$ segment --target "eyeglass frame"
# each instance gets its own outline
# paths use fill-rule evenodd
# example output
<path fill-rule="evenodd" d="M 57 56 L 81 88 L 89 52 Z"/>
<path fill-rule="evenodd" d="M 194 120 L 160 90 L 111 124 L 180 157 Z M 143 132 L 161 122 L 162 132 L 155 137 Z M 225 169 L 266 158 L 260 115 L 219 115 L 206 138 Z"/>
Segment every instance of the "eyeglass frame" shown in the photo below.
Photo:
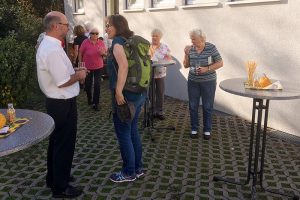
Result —
<path fill-rule="evenodd" d="M 114 26 L 108 23 L 106 23 L 105 28 L 108 28 Z"/>
<path fill-rule="evenodd" d="M 68 23 L 62 23 L 60 22 L 56 24 L 58 24 L 63 25 L 69 27 L 70 24 Z"/>
<path fill-rule="evenodd" d="M 90 35 L 99 35 L 99 33 L 91 32 L 90 31 Z"/>

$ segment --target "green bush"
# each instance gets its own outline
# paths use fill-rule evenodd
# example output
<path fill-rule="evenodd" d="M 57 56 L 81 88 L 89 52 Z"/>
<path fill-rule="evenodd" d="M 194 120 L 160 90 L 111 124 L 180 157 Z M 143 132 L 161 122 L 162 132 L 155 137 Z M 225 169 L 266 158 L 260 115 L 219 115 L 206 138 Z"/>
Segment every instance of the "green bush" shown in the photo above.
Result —
<path fill-rule="evenodd" d="M 0 107 L 7 107 L 7 103 L 13 102 L 16 107 L 18 107 L 25 103 L 28 97 L 31 93 L 32 89 L 37 82 L 36 78 L 35 50 L 33 45 L 29 45 L 25 42 L 20 41 L 16 39 L 15 35 L 11 35 L 4 38 L 0 38 L 0 70 L 1 74 L 0 79 Z"/>

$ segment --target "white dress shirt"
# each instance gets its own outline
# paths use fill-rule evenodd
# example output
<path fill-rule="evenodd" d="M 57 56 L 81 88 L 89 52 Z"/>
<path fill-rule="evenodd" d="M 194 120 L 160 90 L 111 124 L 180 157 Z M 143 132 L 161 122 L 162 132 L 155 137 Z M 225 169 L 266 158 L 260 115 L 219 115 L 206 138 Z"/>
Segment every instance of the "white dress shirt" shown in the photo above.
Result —
<path fill-rule="evenodd" d="M 78 95 L 80 90 L 79 87 L 79 83 L 77 82 L 69 86 L 61 88 L 57 87 L 69 81 L 71 77 L 70 76 L 75 73 L 71 62 L 61 45 L 61 41 L 51 36 L 45 35 L 45 36 L 40 45 L 37 51 L 36 58 L 37 68 L 37 72 L 39 85 L 44 94 L 49 98 L 60 99 L 67 99 L 72 98 Z"/>

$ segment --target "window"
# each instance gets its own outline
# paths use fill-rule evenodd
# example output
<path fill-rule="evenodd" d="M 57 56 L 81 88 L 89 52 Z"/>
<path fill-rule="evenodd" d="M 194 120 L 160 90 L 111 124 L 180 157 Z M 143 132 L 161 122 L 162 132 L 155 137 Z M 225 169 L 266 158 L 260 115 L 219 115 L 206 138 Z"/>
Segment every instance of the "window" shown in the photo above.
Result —
<path fill-rule="evenodd" d="M 226 4 L 225 2 L 226 5 L 233 5 L 246 4 L 261 3 L 270 3 L 279 2 L 282 0 L 228 0 Z"/>
<path fill-rule="evenodd" d="M 175 0 L 152 0 L 151 3 L 152 4 L 151 7 L 154 8 L 160 8 L 171 7 L 175 7 Z"/>
<path fill-rule="evenodd" d="M 73 0 L 73 3 L 74 13 L 80 13 L 81 14 L 85 12 L 84 7 L 83 0 Z"/>
<path fill-rule="evenodd" d="M 144 0 L 126 0 L 126 9 L 143 9 L 144 7 Z"/>
<path fill-rule="evenodd" d="M 218 0 L 185 0 L 185 5 L 193 5 L 207 3 L 218 2 Z"/>

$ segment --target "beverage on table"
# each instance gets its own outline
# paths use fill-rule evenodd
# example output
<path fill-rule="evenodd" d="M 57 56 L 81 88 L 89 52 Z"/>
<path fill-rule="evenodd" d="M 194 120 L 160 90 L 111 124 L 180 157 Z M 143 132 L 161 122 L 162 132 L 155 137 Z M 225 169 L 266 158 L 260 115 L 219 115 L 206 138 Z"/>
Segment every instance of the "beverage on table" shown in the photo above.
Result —
<path fill-rule="evenodd" d="M 10 103 L 8 104 L 7 115 L 7 121 L 9 125 L 13 125 L 16 119 L 16 113 L 12 103 Z"/>

